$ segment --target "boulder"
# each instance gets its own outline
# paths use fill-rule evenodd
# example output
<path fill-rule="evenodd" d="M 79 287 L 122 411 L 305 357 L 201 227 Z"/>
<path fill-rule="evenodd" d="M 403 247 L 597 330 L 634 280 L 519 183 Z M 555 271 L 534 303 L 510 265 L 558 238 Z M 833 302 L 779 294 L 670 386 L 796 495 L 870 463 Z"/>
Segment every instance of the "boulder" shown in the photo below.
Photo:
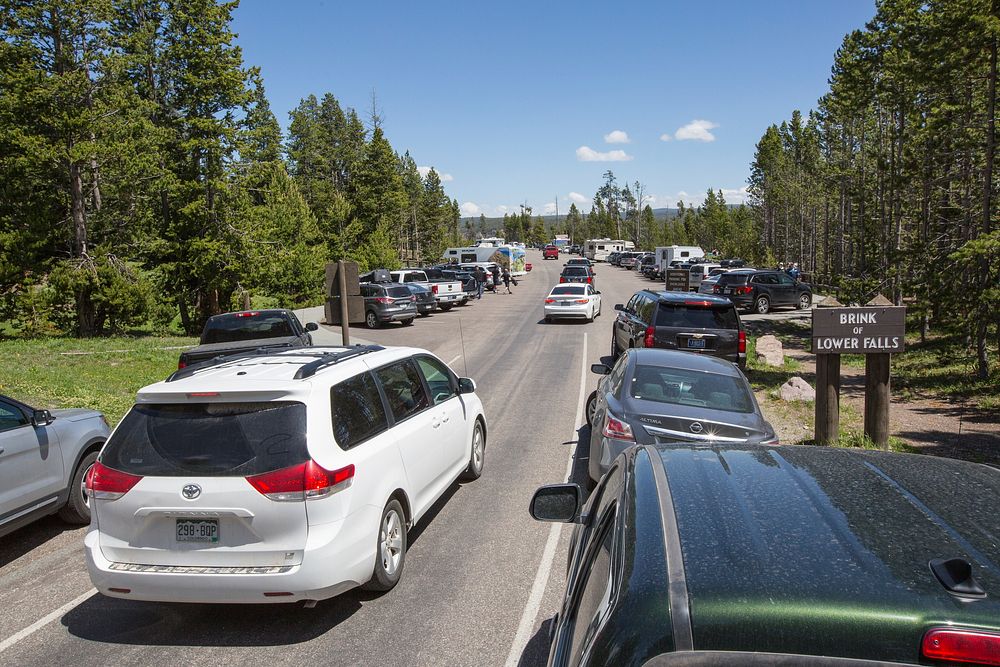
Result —
<path fill-rule="evenodd" d="M 755 348 L 757 359 L 764 362 L 767 366 L 781 367 L 784 363 L 783 345 L 774 335 L 764 335 L 757 339 Z"/>
<path fill-rule="evenodd" d="M 780 387 L 779 392 L 781 399 L 787 401 L 814 401 L 816 393 L 813 387 L 801 377 L 793 376 L 784 384 Z"/>

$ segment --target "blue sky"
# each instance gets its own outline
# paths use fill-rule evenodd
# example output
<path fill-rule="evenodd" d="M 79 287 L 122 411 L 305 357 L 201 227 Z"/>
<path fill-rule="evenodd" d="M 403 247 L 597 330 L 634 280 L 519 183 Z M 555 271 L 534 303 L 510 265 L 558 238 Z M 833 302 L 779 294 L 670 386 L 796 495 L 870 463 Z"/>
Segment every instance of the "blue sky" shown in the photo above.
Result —
<path fill-rule="evenodd" d="M 260 65 L 272 107 L 284 127 L 290 111 L 304 95 L 330 93 L 365 117 L 375 90 L 387 137 L 398 151 L 409 150 L 420 166 L 432 166 L 445 176 L 447 193 L 461 203 L 464 214 L 496 216 L 525 202 L 536 212 L 567 211 L 572 200 L 586 210 L 607 169 L 612 169 L 620 182 L 641 182 L 653 197 L 653 207 L 674 206 L 679 198 L 700 204 L 706 188 L 723 189 L 730 202 L 740 201 L 756 142 L 768 125 L 788 118 L 793 109 L 809 110 L 825 91 L 834 54 L 846 32 L 862 27 L 874 14 L 874 0 L 599 3 L 584 2 L 420 3 L 243 0 L 234 18 L 246 65 Z"/>

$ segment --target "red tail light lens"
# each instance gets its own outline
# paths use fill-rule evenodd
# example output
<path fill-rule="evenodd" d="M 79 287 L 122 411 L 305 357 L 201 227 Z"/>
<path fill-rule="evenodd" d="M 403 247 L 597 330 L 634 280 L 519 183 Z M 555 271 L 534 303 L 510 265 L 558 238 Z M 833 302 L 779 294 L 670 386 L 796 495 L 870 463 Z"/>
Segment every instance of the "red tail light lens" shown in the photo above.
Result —
<path fill-rule="evenodd" d="M 556 302 L 556 300 L 551 298 L 546 298 L 545 301 L 546 304 L 551 304 Z"/>
<path fill-rule="evenodd" d="M 178 370 L 185 368 L 187 364 L 184 361 L 180 360 L 179 360 L 177 368 L 178 368 Z"/>
<path fill-rule="evenodd" d="M 1000 665 L 1000 633 L 954 629 L 932 629 L 925 634 L 922 643 L 922 655 L 932 660 L 939 660 L 986 665 Z"/>
<path fill-rule="evenodd" d="M 644 345 L 646 348 L 650 348 L 654 347 L 655 343 L 655 328 L 652 326 L 648 326 L 645 331 Z"/>
<path fill-rule="evenodd" d="M 581 304 L 585 304 L 589 303 L 589 300 L 587 299 L 579 299 L 575 300 L 575 303 Z"/>
<path fill-rule="evenodd" d="M 722 291 L 721 290 L 720 286 L 716 285 L 711 289 L 713 289 L 713 293 L 719 293 Z"/>
<path fill-rule="evenodd" d="M 85 483 L 88 494 L 95 499 L 110 500 L 115 500 L 123 496 L 137 484 L 143 477 L 137 476 L 110 468 L 97 461 L 88 472 Z"/>
<path fill-rule="evenodd" d="M 353 464 L 334 471 L 328 471 L 314 461 L 310 460 L 305 463 L 258 475 L 247 477 L 246 480 L 261 494 L 274 501 L 285 502 L 302 501 L 306 499 L 322 498 L 349 487 L 355 474 L 355 468 Z"/>
<path fill-rule="evenodd" d="M 389 297 L 378 297 L 374 299 L 377 303 L 384 304 L 392 304 L 394 301 L 394 299 Z"/>
<path fill-rule="evenodd" d="M 739 294 L 748 294 L 752 293 L 752 287 L 748 286 L 743 286 L 739 288 L 735 291 Z"/>
<path fill-rule="evenodd" d="M 435 284 L 431 286 L 433 294 L 438 294 L 439 286 L 440 285 Z"/>
<path fill-rule="evenodd" d="M 605 422 L 602 431 L 602 436 L 621 440 L 634 441 L 634 435 L 629 424 L 611 414 L 613 413 L 607 412 L 605 418 Z"/>
<path fill-rule="evenodd" d="M 738 353 L 746 353 L 746 335 L 745 331 L 738 331 Z"/>
<path fill-rule="evenodd" d="M 559 282 L 561 283 L 565 283 L 566 281 L 566 279 L 562 276 L 560 276 L 560 278 Z"/>

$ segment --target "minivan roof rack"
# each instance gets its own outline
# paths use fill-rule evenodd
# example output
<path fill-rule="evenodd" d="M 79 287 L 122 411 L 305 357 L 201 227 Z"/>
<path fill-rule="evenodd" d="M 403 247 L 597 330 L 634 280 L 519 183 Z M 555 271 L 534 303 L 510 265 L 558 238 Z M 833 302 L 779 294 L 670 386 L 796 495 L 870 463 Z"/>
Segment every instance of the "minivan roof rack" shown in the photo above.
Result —
<path fill-rule="evenodd" d="M 372 352 L 383 350 L 384 347 L 376 345 L 363 345 L 359 344 L 334 353 L 312 351 L 308 348 L 298 348 L 293 352 L 281 355 L 285 357 L 309 357 L 313 360 L 302 365 L 296 372 L 294 379 L 301 379 L 310 377 L 323 368 L 349 358 Z M 249 351 L 226 355 L 220 355 L 173 372 L 165 381 L 170 382 L 190 377 L 200 371 L 227 363 L 259 357 L 272 356 L 276 354 L 276 348 L 289 347 L 289 343 L 262 346 Z"/>
<path fill-rule="evenodd" d="M 328 366 L 334 365 L 346 359 L 373 352 L 384 350 L 384 347 L 377 345 L 357 345 L 341 352 L 331 353 L 324 353 L 317 358 L 300 367 L 296 372 L 292 379 L 304 379 L 313 376 L 320 370 Z"/>

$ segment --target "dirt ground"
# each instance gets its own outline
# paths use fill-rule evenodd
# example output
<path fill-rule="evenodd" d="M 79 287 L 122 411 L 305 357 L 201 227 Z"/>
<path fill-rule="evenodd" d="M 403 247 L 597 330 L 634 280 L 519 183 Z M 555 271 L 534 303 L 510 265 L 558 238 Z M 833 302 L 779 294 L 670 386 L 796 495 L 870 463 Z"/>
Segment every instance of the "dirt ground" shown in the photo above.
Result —
<path fill-rule="evenodd" d="M 964 402 L 944 400 L 928 396 L 910 396 L 907 401 L 893 395 L 890 416 L 891 433 L 923 453 L 1000 465 L 1000 412 L 986 411 Z M 800 364 L 795 370 L 779 369 L 764 372 L 765 376 L 774 373 L 771 381 L 798 375 L 815 387 L 816 377 L 815 355 L 806 351 L 809 329 L 796 319 L 748 321 L 747 327 L 752 335 L 774 334 L 782 341 L 785 355 Z M 789 404 L 764 392 L 758 392 L 758 399 L 767 418 L 775 427 L 782 441 L 792 443 L 813 438 L 813 403 Z M 864 367 L 841 364 L 841 429 L 863 430 L 864 388 Z M 762 372 L 750 370 L 751 377 Z"/>

